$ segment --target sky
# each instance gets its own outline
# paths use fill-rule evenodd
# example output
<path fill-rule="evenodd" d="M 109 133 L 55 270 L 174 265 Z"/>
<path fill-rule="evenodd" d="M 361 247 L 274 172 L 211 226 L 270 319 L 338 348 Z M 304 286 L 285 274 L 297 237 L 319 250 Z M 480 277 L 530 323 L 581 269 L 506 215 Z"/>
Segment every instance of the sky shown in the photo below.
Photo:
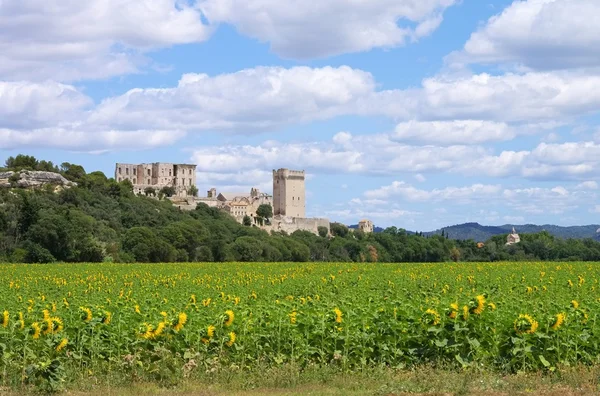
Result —
<path fill-rule="evenodd" d="M 0 160 L 21 153 L 60 163 L 67 161 L 113 176 L 115 163 L 178 162 L 198 164 L 197 183 L 202 194 L 213 186 L 219 191 L 241 191 L 255 187 L 272 192 L 272 169 L 287 168 L 307 171 L 307 215 L 353 224 L 366 217 L 379 226 L 425 231 L 464 222 L 577 225 L 597 223 L 600 213 L 598 194 L 600 155 L 600 0 L 591 0 L 299 0 L 0 0 Z"/>

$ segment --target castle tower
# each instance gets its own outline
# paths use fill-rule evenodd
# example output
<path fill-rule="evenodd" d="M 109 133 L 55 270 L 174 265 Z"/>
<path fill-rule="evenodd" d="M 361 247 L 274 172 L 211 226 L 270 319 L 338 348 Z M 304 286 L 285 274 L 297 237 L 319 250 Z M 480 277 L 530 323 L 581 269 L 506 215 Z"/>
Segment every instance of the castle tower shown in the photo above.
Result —
<path fill-rule="evenodd" d="M 273 170 L 273 212 L 274 216 L 282 216 L 304 218 L 306 217 L 305 210 L 305 172 L 285 169 Z"/>

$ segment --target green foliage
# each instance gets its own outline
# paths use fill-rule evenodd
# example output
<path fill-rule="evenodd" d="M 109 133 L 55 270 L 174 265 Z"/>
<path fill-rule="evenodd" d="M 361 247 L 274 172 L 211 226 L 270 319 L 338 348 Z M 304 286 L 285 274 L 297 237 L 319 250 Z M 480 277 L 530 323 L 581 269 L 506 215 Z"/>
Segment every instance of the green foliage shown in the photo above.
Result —
<path fill-rule="evenodd" d="M 320 226 L 318 228 L 318 234 L 323 238 L 327 237 L 327 236 L 329 232 L 327 228 L 328 227 Z"/>
<path fill-rule="evenodd" d="M 252 262 L 217 265 L 204 263 L 158 264 L 102 264 L 0 265 L 0 336 L 0 368 L 4 390 L 26 386 L 48 393 L 60 390 L 76 377 L 109 383 L 111 373 L 123 373 L 129 380 L 171 386 L 204 373 L 228 375 L 239 372 L 288 367 L 288 374 L 311 368 L 337 368 L 351 374 L 376 367 L 416 372 L 428 365 L 457 371 L 470 370 L 471 376 L 489 372 L 512 373 L 536 372 L 538 376 L 565 367 L 597 367 L 600 334 L 597 263 L 556 263 L 548 262 L 455 264 L 308 264 Z M 231 246 L 232 253 L 253 261 L 269 252 L 269 244 L 259 239 L 261 231 L 242 227 L 245 233 Z M 294 240 L 281 235 L 270 236 L 282 258 L 306 253 L 307 246 L 300 241 L 311 237 L 300 232 Z M 153 237 L 142 227 L 132 232 L 141 242 Z"/>
<path fill-rule="evenodd" d="M 176 191 L 174 187 L 172 186 L 166 186 L 162 188 L 161 188 L 159 192 L 161 194 L 162 194 L 167 197 L 171 197 L 175 195 L 176 193 Z"/>
<path fill-rule="evenodd" d="M 257 216 L 258 216 L 265 219 L 269 219 L 273 217 L 273 209 L 271 205 L 269 204 L 261 204 L 256 211 Z"/>
<path fill-rule="evenodd" d="M 195 197 L 197 196 L 199 191 L 197 187 L 194 185 L 193 185 L 187 190 L 188 195 Z"/>
<path fill-rule="evenodd" d="M 459 241 L 448 239 L 439 235 L 412 234 L 392 226 L 379 233 L 350 232 L 344 224 L 331 223 L 332 238 L 327 238 L 327 227 L 319 227 L 318 235 L 304 231 L 297 231 L 290 235 L 283 233 L 269 234 L 252 225 L 252 219 L 244 218 L 243 225 L 221 210 L 200 203 L 193 211 L 182 211 L 173 206 L 170 200 L 153 200 L 156 191 L 150 187 L 145 192 L 147 196 L 134 196 L 130 181 L 117 182 L 100 172 L 87 173 L 79 165 L 63 163 L 59 172 L 77 183 L 77 187 L 68 188 L 56 193 L 51 189 L 27 190 L 15 188 L 0 190 L 0 261 L 19 262 L 96 262 L 259 261 L 413 262 L 490 261 L 565 260 L 600 261 L 600 243 L 591 239 L 567 240 L 553 237 L 550 233 L 521 234 L 521 243 L 505 247 L 506 234 L 493 236 L 480 249 L 474 240 Z M 39 168 L 49 163 L 26 156 L 18 156 L 7 161 L 7 165 Z M 258 224 L 272 216 L 272 206 L 262 204 L 255 219 Z M 444 230 L 444 236 L 454 235 L 454 230 L 450 227 Z M 162 195 L 174 193 L 170 187 Z"/>
<path fill-rule="evenodd" d="M 249 216 L 245 215 L 243 219 L 243 225 L 248 227 L 252 225 L 252 220 Z"/>

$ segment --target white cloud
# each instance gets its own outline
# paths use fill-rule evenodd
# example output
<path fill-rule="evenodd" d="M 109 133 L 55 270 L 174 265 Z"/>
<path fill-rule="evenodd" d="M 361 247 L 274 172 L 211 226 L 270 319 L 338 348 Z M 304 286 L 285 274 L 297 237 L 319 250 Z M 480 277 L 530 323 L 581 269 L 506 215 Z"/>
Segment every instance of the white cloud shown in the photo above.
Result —
<path fill-rule="evenodd" d="M 415 174 L 414 177 L 416 181 L 421 182 L 421 183 L 426 181 L 427 180 L 425 176 L 421 174 Z"/>
<path fill-rule="evenodd" d="M 534 69 L 551 69 L 581 67 L 600 66 L 600 58 L 597 52 L 590 49 L 600 47 L 600 26 L 597 22 L 600 15 L 600 3 L 596 0 L 530 0 L 526 1 L 515 1 L 500 14 L 493 17 L 481 28 L 472 34 L 461 52 L 452 54 L 447 60 L 451 63 L 501 63 Z"/>
<path fill-rule="evenodd" d="M 15 79 L 74 81 L 82 79 L 110 77 L 136 71 L 143 53 L 154 49 L 173 45 L 203 41 L 209 37 L 212 29 L 203 24 L 198 10 L 179 0 L 88 0 L 84 1 L 72 0 L 53 1 L 37 0 L 20 0 L 16 1 L 0 1 L 0 25 L 2 29 L 0 36 L 0 78 Z"/>
<path fill-rule="evenodd" d="M 363 195 L 366 199 L 354 199 L 355 203 L 364 203 L 369 200 L 381 200 L 398 202 L 398 198 L 407 203 L 414 202 L 431 204 L 443 202 L 445 206 L 450 207 L 457 205 L 469 205 L 471 213 L 478 209 L 479 217 L 490 222 L 498 219 L 498 209 L 503 208 L 529 214 L 560 214 L 578 208 L 582 202 L 595 201 L 596 193 L 581 189 L 577 186 L 569 188 L 562 186 L 549 187 L 505 188 L 499 185 L 488 185 L 476 184 L 468 186 L 449 186 L 444 188 L 428 190 L 418 189 L 402 181 L 395 181 L 390 184 L 377 189 L 365 191 Z"/>
<path fill-rule="evenodd" d="M 354 136 L 344 133 L 344 139 L 340 140 L 338 134 L 329 142 L 295 143 L 270 142 L 255 146 L 248 145 L 240 146 L 231 145 L 199 147 L 194 150 L 193 158 L 201 170 L 212 171 L 219 169 L 225 172 L 234 172 L 240 169 L 271 169 L 281 167 L 298 168 L 330 173 L 386 174 L 396 172 L 446 171 L 468 158 L 480 157 L 488 152 L 481 148 L 466 146 L 411 146 L 393 142 L 385 135 L 368 135 Z"/>
<path fill-rule="evenodd" d="M 595 181 L 586 181 L 577 185 L 577 188 L 583 190 L 597 190 L 598 188 L 598 183 Z"/>
<path fill-rule="evenodd" d="M 496 76 L 485 73 L 460 77 L 438 76 L 424 80 L 421 89 L 401 90 L 378 93 L 374 99 L 363 104 L 366 112 L 381 113 L 402 118 L 409 114 L 421 120 L 486 120 L 507 123 L 533 123 L 547 121 L 564 121 L 574 117 L 598 112 L 600 105 L 600 75 L 570 72 L 557 72 L 533 73 L 522 74 L 507 74 Z M 540 124 L 540 130 L 544 130 L 548 125 Z"/>
<path fill-rule="evenodd" d="M 97 152 L 127 149 L 137 150 L 161 147 L 172 144 L 185 136 L 185 132 L 177 131 L 140 130 L 136 131 L 85 131 L 56 128 L 45 128 L 26 131 L 17 131 L 0 128 L 0 149 L 11 149 L 27 147 L 36 148 L 56 148 L 75 151 Z"/>
<path fill-rule="evenodd" d="M 82 111 L 89 107 L 93 104 L 91 99 L 78 91 L 72 86 L 49 81 L 42 83 L 16 82 L 0 82 L 0 128 L 32 128 L 62 124 L 78 121 L 81 117 Z"/>
<path fill-rule="evenodd" d="M 522 224 L 525 222 L 525 218 L 522 216 L 503 216 L 503 220 L 508 223 L 511 224 Z"/>
<path fill-rule="evenodd" d="M 476 184 L 465 187 L 448 187 L 441 189 L 434 189 L 429 191 L 416 188 L 402 181 L 394 181 L 391 185 L 385 186 L 375 190 L 369 190 L 364 193 L 365 197 L 373 199 L 401 198 L 407 201 L 416 202 L 427 202 L 432 201 L 436 202 L 445 201 L 451 201 L 455 203 L 468 203 L 478 198 L 498 196 L 502 190 L 500 185 L 490 185 Z"/>
<path fill-rule="evenodd" d="M 199 5 L 211 23 L 228 23 L 233 25 L 243 34 L 271 44 L 272 51 L 285 58 L 306 59 L 323 57 L 345 53 L 365 51 L 380 47 L 395 47 L 431 34 L 442 23 L 442 14 L 445 9 L 454 4 L 457 0 L 378 0 L 366 1 L 324 0 L 316 2 L 303 2 L 296 0 L 200 0 Z"/>
<path fill-rule="evenodd" d="M 398 124 L 393 135 L 394 139 L 400 141 L 427 143 L 440 145 L 465 144 L 478 144 L 486 142 L 512 140 L 516 135 L 515 130 L 504 123 L 475 120 L 455 120 L 451 121 L 433 121 L 427 122 L 409 121 Z"/>
<path fill-rule="evenodd" d="M 590 212 L 593 213 L 600 213 L 600 205 L 595 205 L 591 210 L 590 208 Z"/>
<path fill-rule="evenodd" d="M 299 123 L 331 118 L 336 116 L 355 112 L 357 98 L 368 96 L 375 90 L 375 83 L 370 73 L 344 66 L 338 68 L 328 67 L 319 68 L 297 67 L 287 69 L 280 67 L 259 67 L 211 77 L 205 74 L 184 74 L 176 87 L 156 89 L 133 89 L 123 95 L 104 100 L 89 117 L 89 122 L 107 124 L 120 129 L 138 128 L 152 125 L 157 128 L 173 128 L 187 130 L 243 130 L 248 132 L 273 128 L 293 123 Z"/>

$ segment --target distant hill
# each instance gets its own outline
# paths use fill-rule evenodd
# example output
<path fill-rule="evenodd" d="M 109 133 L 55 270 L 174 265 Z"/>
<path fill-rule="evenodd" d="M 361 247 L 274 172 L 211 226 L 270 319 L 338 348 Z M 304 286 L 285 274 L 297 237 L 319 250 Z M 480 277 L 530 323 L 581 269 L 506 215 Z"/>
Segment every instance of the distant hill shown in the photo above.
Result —
<path fill-rule="evenodd" d="M 591 238 L 600 241 L 600 233 L 596 233 L 600 228 L 598 224 L 592 225 L 563 227 L 554 225 L 535 225 L 531 224 L 519 225 L 515 225 L 509 224 L 497 226 L 486 226 L 475 223 L 465 223 L 446 227 L 430 232 L 423 233 L 429 235 L 441 234 L 443 230 L 451 239 L 462 239 L 460 240 L 472 239 L 476 241 L 484 241 L 495 235 L 505 234 L 511 231 L 513 226 L 518 233 L 534 233 L 546 231 L 555 236 L 564 239 L 571 238 L 578 239 Z"/>
<path fill-rule="evenodd" d="M 471 239 L 477 241 L 485 241 L 495 235 L 500 235 L 509 233 L 514 228 L 519 233 L 537 233 L 545 230 L 556 237 L 566 239 L 570 238 L 579 239 L 591 238 L 597 241 L 600 241 L 600 225 L 596 224 L 581 226 L 573 226 L 565 227 L 553 225 L 535 225 L 531 224 L 521 225 L 516 225 L 508 224 L 497 226 L 485 226 L 478 223 L 466 223 L 455 225 L 428 232 L 423 232 L 424 236 L 441 235 L 442 231 L 452 239 L 466 240 Z M 385 228 L 375 227 L 375 232 L 382 232 Z M 359 225 L 350 225 L 349 228 L 356 229 Z M 410 234 L 414 234 L 416 232 L 410 231 L 406 231 Z"/>

